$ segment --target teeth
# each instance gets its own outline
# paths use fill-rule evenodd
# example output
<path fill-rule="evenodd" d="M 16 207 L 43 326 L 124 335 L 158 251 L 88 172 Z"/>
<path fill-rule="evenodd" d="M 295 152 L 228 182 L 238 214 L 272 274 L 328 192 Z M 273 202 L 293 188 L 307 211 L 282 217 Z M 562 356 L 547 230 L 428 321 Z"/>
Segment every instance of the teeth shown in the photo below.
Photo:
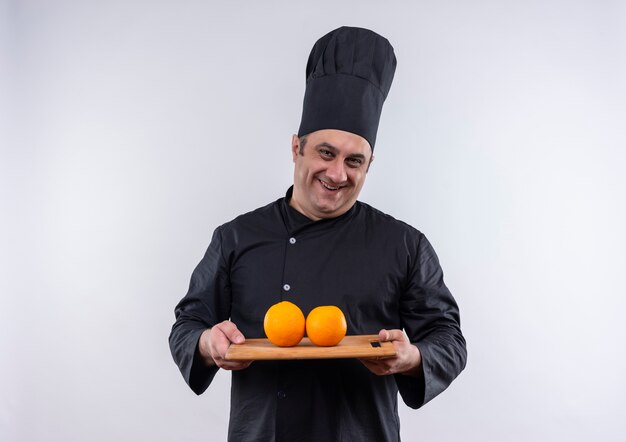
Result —
<path fill-rule="evenodd" d="M 321 182 L 323 186 L 330 190 L 338 190 L 339 188 L 340 187 L 335 187 L 331 186 L 320 180 L 320 184 Z"/>

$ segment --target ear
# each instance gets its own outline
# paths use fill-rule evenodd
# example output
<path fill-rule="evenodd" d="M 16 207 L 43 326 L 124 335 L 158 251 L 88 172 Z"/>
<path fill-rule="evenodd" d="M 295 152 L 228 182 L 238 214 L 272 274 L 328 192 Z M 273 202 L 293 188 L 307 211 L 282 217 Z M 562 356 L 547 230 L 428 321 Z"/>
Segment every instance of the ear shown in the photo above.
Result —
<path fill-rule="evenodd" d="M 298 136 L 294 133 L 292 136 L 292 142 L 291 146 L 292 154 L 292 160 L 295 162 L 298 155 L 299 154 L 300 144 Z"/>

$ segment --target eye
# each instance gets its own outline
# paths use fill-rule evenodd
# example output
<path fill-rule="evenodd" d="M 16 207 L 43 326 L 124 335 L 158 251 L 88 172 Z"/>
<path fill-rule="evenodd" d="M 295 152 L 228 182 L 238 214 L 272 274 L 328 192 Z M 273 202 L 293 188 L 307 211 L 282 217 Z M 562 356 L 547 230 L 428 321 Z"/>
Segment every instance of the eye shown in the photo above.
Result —
<path fill-rule="evenodd" d="M 363 164 L 363 160 L 359 158 L 348 158 L 346 161 L 349 167 L 355 168 L 359 167 Z"/>
<path fill-rule="evenodd" d="M 330 150 L 324 149 L 320 149 L 319 152 L 320 156 L 326 159 L 331 159 L 335 156 L 333 154 Z"/>

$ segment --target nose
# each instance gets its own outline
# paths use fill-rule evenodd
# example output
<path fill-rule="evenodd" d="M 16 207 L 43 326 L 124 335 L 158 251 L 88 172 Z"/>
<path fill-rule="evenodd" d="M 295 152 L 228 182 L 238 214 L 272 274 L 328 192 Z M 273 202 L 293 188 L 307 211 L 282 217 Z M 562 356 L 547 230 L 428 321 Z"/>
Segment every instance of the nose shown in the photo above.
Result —
<path fill-rule="evenodd" d="M 326 171 L 327 177 L 332 180 L 336 184 L 344 183 L 347 179 L 347 175 L 344 162 L 341 158 L 337 158 L 330 163 Z"/>

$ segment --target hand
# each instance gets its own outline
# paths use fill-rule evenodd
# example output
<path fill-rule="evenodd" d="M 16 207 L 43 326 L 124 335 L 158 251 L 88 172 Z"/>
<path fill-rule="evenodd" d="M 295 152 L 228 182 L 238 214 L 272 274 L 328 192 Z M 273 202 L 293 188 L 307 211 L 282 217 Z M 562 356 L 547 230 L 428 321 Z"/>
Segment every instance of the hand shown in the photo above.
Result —
<path fill-rule="evenodd" d="M 393 345 L 396 351 L 396 356 L 391 358 L 381 359 L 359 359 L 372 373 L 378 375 L 403 374 L 418 377 L 421 372 L 421 355 L 419 349 L 414 345 L 410 343 L 403 331 L 398 329 L 388 330 L 383 329 L 379 333 L 379 340 L 382 342 L 390 341 Z"/>
<path fill-rule="evenodd" d="M 221 368 L 228 370 L 240 370 L 248 367 L 252 361 L 229 361 L 224 359 L 228 349 L 232 343 L 239 344 L 244 342 L 245 338 L 232 321 L 224 321 L 209 329 L 205 330 L 202 334 L 199 341 L 198 348 L 201 355 L 208 365 L 216 365 Z"/>

